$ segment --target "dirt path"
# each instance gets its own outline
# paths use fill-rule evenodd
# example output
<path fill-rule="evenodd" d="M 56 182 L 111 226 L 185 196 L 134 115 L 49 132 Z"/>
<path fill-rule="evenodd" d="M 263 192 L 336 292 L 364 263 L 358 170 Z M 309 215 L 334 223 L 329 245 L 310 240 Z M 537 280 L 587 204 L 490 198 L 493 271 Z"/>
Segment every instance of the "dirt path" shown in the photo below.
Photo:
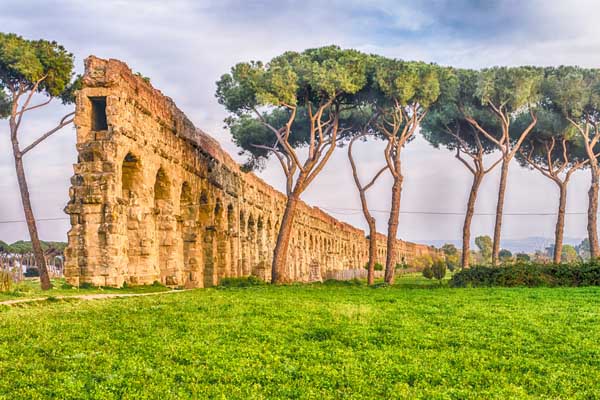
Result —
<path fill-rule="evenodd" d="M 149 296 L 169 294 L 185 292 L 190 290 L 172 290 L 168 291 L 147 293 L 110 293 L 104 294 L 100 293 L 83 295 L 67 295 L 49 296 L 54 299 L 69 299 L 92 300 L 105 299 L 129 297 L 134 297 Z M 19 299 L 3 301 L 0 302 L 0 306 L 5 305 L 11 305 L 23 303 L 46 301 L 49 297 L 38 297 L 40 298 Z"/>

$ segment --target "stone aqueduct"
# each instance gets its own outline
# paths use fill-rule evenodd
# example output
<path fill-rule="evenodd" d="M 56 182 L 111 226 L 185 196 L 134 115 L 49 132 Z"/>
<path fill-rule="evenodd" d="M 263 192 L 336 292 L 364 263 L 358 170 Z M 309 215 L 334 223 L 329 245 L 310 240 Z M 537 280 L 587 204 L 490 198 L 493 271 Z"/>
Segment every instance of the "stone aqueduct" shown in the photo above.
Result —
<path fill-rule="evenodd" d="M 270 279 L 270 264 L 285 197 L 251 173 L 244 173 L 214 139 L 196 128 L 174 103 L 118 60 L 102 60 L 91 55 L 85 62 L 84 88 L 77 95 L 76 118 L 78 159 L 71 182 L 70 200 L 65 210 L 71 218 L 65 273 L 70 283 L 118 286 L 124 284 L 148 284 L 158 281 L 168 285 L 203 287 L 214 285 L 223 277 L 256 275 L 266 280 Z M 368 245 L 363 231 L 337 220 L 320 210 L 302 203 L 298 210 L 289 253 L 288 276 L 295 281 L 308 281 L 329 277 L 337 272 L 361 268 L 366 263 Z M 413 257 L 433 250 L 427 246 L 398 241 L 398 260 L 409 262 Z M 380 263 L 386 258 L 383 235 L 377 255 Z"/>

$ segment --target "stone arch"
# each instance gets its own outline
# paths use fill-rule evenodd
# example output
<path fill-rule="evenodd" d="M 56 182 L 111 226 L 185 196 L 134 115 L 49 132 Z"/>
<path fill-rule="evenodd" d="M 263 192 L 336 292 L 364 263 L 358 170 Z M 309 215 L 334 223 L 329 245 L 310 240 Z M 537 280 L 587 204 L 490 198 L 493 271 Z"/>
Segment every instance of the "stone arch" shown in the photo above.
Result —
<path fill-rule="evenodd" d="M 165 170 L 162 166 L 156 172 L 154 186 L 154 202 L 156 242 L 158 257 L 156 267 L 157 271 L 160 275 L 162 283 L 168 285 L 177 285 L 181 283 L 177 281 L 176 271 L 176 260 L 173 259 L 176 253 L 174 246 L 175 241 L 175 221 L 172 208 L 171 188 L 172 184 Z"/>
<path fill-rule="evenodd" d="M 181 186 L 179 204 L 179 221 L 181 241 L 181 254 L 184 274 L 182 278 L 183 282 L 186 286 L 196 286 L 198 281 L 199 261 L 197 251 L 197 234 L 196 229 L 194 203 L 191 186 L 188 181 L 184 181 Z"/>
<path fill-rule="evenodd" d="M 273 230 L 272 223 L 270 217 L 267 218 L 266 229 L 266 234 L 267 246 L 268 244 L 272 240 L 273 234 Z"/>
<path fill-rule="evenodd" d="M 121 192 L 120 194 L 121 198 L 129 200 L 133 198 L 137 197 L 139 189 L 141 189 L 142 181 L 142 167 L 140 159 L 131 152 L 128 152 L 124 158 L 121 167 Z"/>
<path fill-rule="evenodd" d="M 235 231 L 235 211 L 233 206 L 230 202 L 227 207 L 227 231 L 230 235 L 234 233 Z"/>
<path fill-rule="evenodd" d="M 246 266 L 246 270 L 244 274 L 247 275 L 251 274 L 252 270 L 256 264 L 256 241 L 257 237 L 256 232 L 256 221 L 253 215 L 249 214 L 247 222 L 246 243 L 246 253 L 247 257 Z"/>
<path fill-rule="evenodd" d="M 217 241 L 216 234 L 218 215 L 221 207 L 218 207 L 211 191 L 207 190 L 206 188 L 202 188 L 198 197 L 198 220 L 199 229 L 203 237 L 202 242 L 202 252 L 203 256 L 202 271 L 202 279 L 204 287 L 209 287 L 215 285 L 215 270 L 216 272 L 215 262 Z"/>
<path fill-rule="evenodd" d="M 202 206 L 207 206 L 209 202 L 208 195 L 207 191 L 203 189 L 200 194 L 199 199 L 199 205 Z"/>
<path fill-rule="evenodd" d="M 163 167 L 161 167 L 157 170 L 154 186 L 154 192 L 155 208 L 158 201 L 170 201 L 171 197 L 171 183 Z"/>
<path fill-rule="evenodd" d="M 236 211 L 233 204 L 229 203 L 227 207 L 227 232 L 228 248 L 229 250 L 228 254 L 229 256 L 226 274 L 229 276 L 236 276 L 240 274 L 237 268 L 238 258 L 238 243 L 239 238 L 237 234 L 236 225 L 237 220 Z"/>
<path fill-rule="evenodd" d="M 139 195 L 143 187 L 143 176 L 141 160 L 130 151 L 124 157 L 121 166 L 120 187 L 115 195 L 120 196 L 118 201 L 121 205 L 120 213 L 125 221 L 122 225 L 123 229 L 122 233 L 126 239 L 123 245 L 123 252 L 125 256 L 125 264 L 124 277 L 127 282 L 135 284 L 140 283 L 140 271 L 141 267 L 144 263 L 142 259 L 144 238 L 146 240 L 146 223 L 142 206 L 138 201 Z"/>
<path fill-rule="evenodd" d="M 238 241 L 239 245 L 238 264 L 238 275 L 242 276 L 246 275 L 248 270 L 247 263 L 248 265 L 247 239 L 247 227 L 248 219 L 244 210 L 241 210 L 239 216 L 239 230 Z"/>
<path fill-rule="evenodd" d="M 207 190 L 202 189 L 199 195 L 198 200 L 198 223 L 201 229 L 205 229 L 207 227 L 211 225 L 211 207 Z"/>
<path fill-rule="evenodd" d="M 257 259 L 258 263 L 262 265 L 265 261 L 266 248 L 265 239 L 265 226 L 263 217 L 262 215 L 258 217 L 256 229 L 257 237 L 257 242 L 256 240 L 257 248 Z"/>
<path fill-rule="evenodd" d="M 180 194 L 180 213 L 183 213 L 185 207 L 189 207 L 191 206 L 193 202 L 191 186 L 186 180 L 182 184 Z"/>
<path fill-rule="evenodd" d="M 247 231 L 246 231 L 248 238 L 249 241 L 253 241 L 256 240 L 256 220 L 255 220 L 253 215 L 251 214 L 249 215 L 248 216 L 248 220 Z"/>
<path fill-rule="evenodd" d="M 226 209 L 224 205 L 224 201 L 219 197 L 217 197 L 215 203 L 214 211 L 215 227 L 214 233 L 216 241 L 215 245 L 216 247 L 214 254 L 214 264 L 217 270 L 215 281 L 216 282 L 217 277 L 226 276 L 227 272 L 227 268 L 230 256 L 229 252 L 230 248 L 228 238 L 228 217 L 226 214 Z"/>
<path fill-rule="evenodd" d="M 216 229 L 222 229 L 223 218 L 224 214 L 224 210 L 221 199 L 217 198 L 215 202 L 215 205 L 213 211 L 214 217 L 214 221 Z"/>

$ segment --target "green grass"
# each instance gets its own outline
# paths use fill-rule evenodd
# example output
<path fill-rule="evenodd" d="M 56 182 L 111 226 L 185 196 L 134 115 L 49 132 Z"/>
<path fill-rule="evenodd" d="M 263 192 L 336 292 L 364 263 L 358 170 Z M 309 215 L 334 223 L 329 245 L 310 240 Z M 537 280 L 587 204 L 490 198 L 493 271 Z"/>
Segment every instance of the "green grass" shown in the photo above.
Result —
<path fill-rule="evenodd" d="M 31 278 L 14 285 L 9 292 L 0 292 L 0 301 L 11 300 L 49 297 L 64 296 L 69 296 L 104 293 L 144 293 L 166 291 L 170 289 L 159 285 L 136 286 L 125 288 L 99 288 L 95 287 L 89 288 L 78 288 L 67 285 L 64 279 L 52 279 L 53 288 L 47 291 L 42 291 L 40 287 L 39 278 Z"/>
<path fill-rule="evenodd" d="M 184 398 L 272 399 L 281 398 L 326 399 L 418 398 L 427 399 L 513 399 L 600 398 L 600 288 L 511 288 L 451 289 L 412 276 L 400 279 L 399 287 L 372 289 L 356 283 L 279 287 L 264 286 L 190 291 L 171 295 L 94 301 L 62 300 L 0 308 L 0 399 L 179 399 Z"/>

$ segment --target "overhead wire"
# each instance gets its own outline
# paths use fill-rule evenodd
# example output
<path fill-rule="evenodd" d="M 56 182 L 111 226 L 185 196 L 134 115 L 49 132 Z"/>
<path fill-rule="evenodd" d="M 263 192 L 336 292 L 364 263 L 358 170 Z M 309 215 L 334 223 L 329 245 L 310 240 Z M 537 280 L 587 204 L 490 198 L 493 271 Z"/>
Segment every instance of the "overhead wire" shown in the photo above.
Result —
<path fill-rule="evenodd" d="M 423 215 L 446 216 L 464 216 L 466 212 L 440 211 L 410 210 L 401 210 L 399 214 L 412 215 Z M 323 210 L 332 213 L 340 215 L 355 215 L 361 213 L 363 210 L 356 208 L 330 207 L 317 207 Z M 503 216 L 556 216 L 558 212 L 503 212 Z M 37 218 L 36 222 L 55 221 L 64 221 L 69 220 L 69 217 L 52 217 L 50 218 Z M 7 224 L 26 223 L 26 220 L 0 220 L 0 224 Z M 497 213 L 489 212 L 475 212 L 473 216 L 495 216 Z M 565 212 L 566 215 L 587 215 L 586 211 L 576 212 Z M 384 213 L 389 214 L 390 210 L 369 209 L 370 212 Z"/>

